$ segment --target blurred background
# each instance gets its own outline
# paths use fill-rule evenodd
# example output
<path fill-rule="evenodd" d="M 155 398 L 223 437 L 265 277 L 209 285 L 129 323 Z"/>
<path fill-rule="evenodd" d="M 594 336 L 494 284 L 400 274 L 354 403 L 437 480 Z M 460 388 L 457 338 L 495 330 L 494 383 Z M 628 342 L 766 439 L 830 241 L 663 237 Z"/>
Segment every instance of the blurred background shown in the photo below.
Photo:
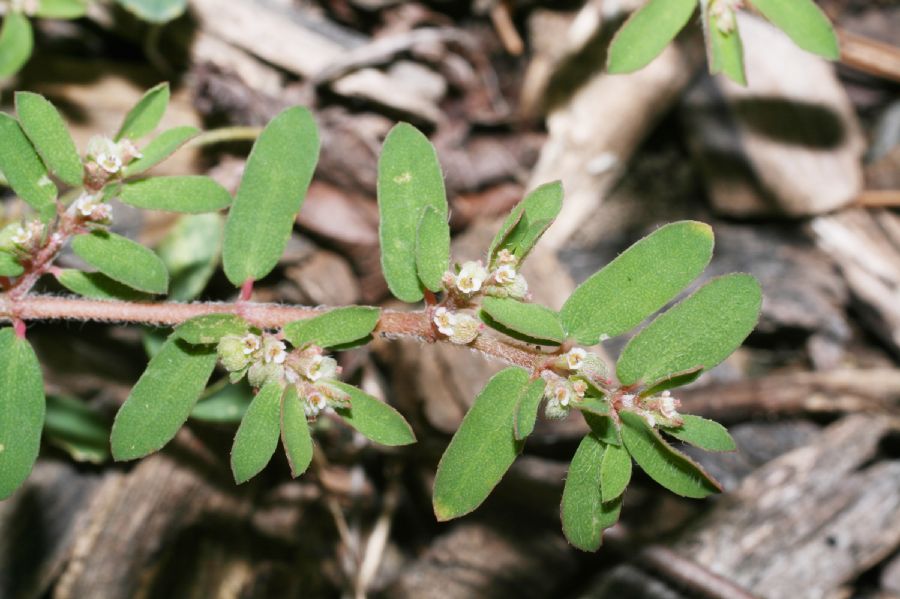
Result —
<path fill-rule="evenodd" d="M 573 287 L 661 223 L 689 218 L 713 224 L 717 251 L 706 278 L 734 270 L 754 273 L 766 290 L 762 321 L 741 350 L 678 395 L 687 411 L 727 423 L 740 447 L 734 455 L 691 454 L 726 485 L 724 495 L 703 501 L 682 500 L 639 476 L 626 495 L 623 517 L 593 556 L 569 548 L 560 531 L 558 506 L 568 462 L 587 427 L 578 414 L 562 422 L 541 421 L 521 457 L 486 504 L 472 515 L 447 524 L 436 524 L 429 497 L 437 459 L 482 384 L 501 367 L 460 348 L 383 340 L 341 356 L 345 374 L 399 408 L 417 429 L 418 445 L 391 450 L 370 445 L 346 428 L 320 425 L 315 468 L 294 482 L 282 455 L 252 482 L 235 488 L 228 466 L 228 449 L 249 391 L 210 394 L 165 451 L 135 463 L 113 464 L 108 456 L 108 426 L 164 331 L 93 323 L 44 323 L 29 326 L 52 395 L 42 456 L 24 489 L 0 505 L 0 598 L 242 598 L 287 597 L 482 598 L 900 598 L 900 216 L 900 5 L 894 0 L 821 0 L 839 33 L 844 58 L 833 65 L 799 49 L 774 27 L 746 13 L 740 19 L 749 84 L 745 89 L 707 72 L 699 23 L 693 23 L 652 65 L 631 75 L 606 75 L 603 68 L 609 38 L 640 0 L 537 1 L 199 0 L 163 1 L 121 3 L 174 8 L 169 22 L 151 24 L 118 5 L 92 1 L 86 17 L 70 21 L 34 19 L 36 51 L 19 75 L 4 82 L 3 109 L 10 111 L 14 88 L 43 93 L 64 112 L 82 152 L 91 134 L 110 134 L 147 87 L 171 80 L 175 94 L 162 126 L 246 127 L 182 150 L 156 174 L 208 173 L 234 192 L 256 128 L 290 104 L 312 108 L 322 135 L 322 158 L 280 269 L 257 285 L 257 301 L 337 305 L 364 303 L 393 306 L 379 268 L 375 176 L 380 142 L 396 120 L 410 121 L 433 139 L 446 173 L 456 260 L 478 259 L 503 215 L 535 185 L 561 178 L 567 193 L 562 214 L 530 259 L 526 274 L 537 300 L 558 310 Z M 217 267 L 223 217 L 146 213 L 116 204 L 116 229 L 155 246 L 174 274 L 173 298 L 228 300 L 236 295 Z M 23 208 L 6 193 L 2 218 L 16 220 Z M 613 359 L 628 339 L 612 339 L 602 349 Z"/>

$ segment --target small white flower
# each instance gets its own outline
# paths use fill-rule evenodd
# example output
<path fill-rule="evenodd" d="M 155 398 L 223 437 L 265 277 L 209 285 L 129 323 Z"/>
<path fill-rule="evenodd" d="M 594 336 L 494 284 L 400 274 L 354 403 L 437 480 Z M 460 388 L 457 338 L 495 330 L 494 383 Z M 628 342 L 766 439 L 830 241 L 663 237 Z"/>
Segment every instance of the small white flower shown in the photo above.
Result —
<path fill-rule="evenodd" d="M 583 366 L 587 353 L 583 348 L 573 348 L 565 355 L 567 368 L 574 371 L 578 370 Z"/>
<path fill-rule="evenodd" d="M 457 314 L 454 331 L 450 336 L 450 341 L 455 344 L 465 345 L 475 340 L 479 334 L 482 326 L 480 321 L 467 314 Z"/>
<path fill-rule="evenodd" d="M 518 261 L 514 254 L 507 249 L 503 249 L 497 254 L 496 261 L 497 265 L 510 265 L 514 267 Z"/>
<path fill-rule="evenodd" d="M 265 341 L 265 347 L 263 357 L 264 361 L 267 363 L 283 364 L 287 356 L 284 343 L 276 339 L 269 337 L 267 337 Z"/>
<path fill-rule="evenodd" d="M 455 331 L 455 327 L 457 323 L 457 316 L 444 307 L 440 307 L 435 310 L 433 317 L 433 322 L 440 333 L 449 337 L 453 335 Z"/>
<path fill-rule="evenodd" d="M 510 264 L 503 264 L 496 269 L 494 273 L 494 280 L 501 285 L 507 285 L 512 284 L 515 282 L 517 274 L 515 268 Z"/>
<path fill-rule="evenodd" d="M 327 407 L 327 399 L 324 394 L 323 394 L 318 391 L 313 391 L 307 395 L 305 409 L 306 415 L 314 417 Z"/>
<path fill-rule="evenodd" d="M 304 368 L 303 375 L 308 379 L 312 381 L 318 380 L 322 375 L 321 368 L 320 368 L 324 358 L 321 354 L 313 354 L 304 364 Z"/>
<path fill-rule="evenodd" d="M 622 407 L 629 410 L 634 408 L 635 402 L 635 395 L 631 394 L 626 394 L 621 396 L 621 403 Z"/>
<path fill-rule="evenodd" d="M 566 384 L 557 384 L 552 391 L 552 397 L 561 407 L 568 407 L 572 399 L 572 392 Z"/>
<path fill-rule="evenodd" d="M 33 239 L 34 235 L 33 229 L 29 226 L 30 227 L 19 226 L 15 233 L 11 238 L 12 242 L 18 245 L 24 245 L 28 243 Z"/>
<path fill-rule="evenodd" d="M 254 353 L 261 348 L 261 342 L 260 337 L 251 333 L 244 336 L 241 341 L 242 341 L 244 347 L 242 352 L 246 355 L 250 355 Z"/>
<path fill-rule="evenodd" d="M 677 411 L 678 401 L 671 395 L 670 391 L 666 390 L 659 396 L 659 410 L 664 417 L 670 420 L 674 420 L 678 419 L 680 415 Z"/>
<path fill-rule="evenodd" d="M 582 380 L 577 380 L 572 383 L 573 389 L 578 398 L 583 399 L 588 388 L 588 386 L 586 382 Z"/>
<path fill-rule="evenodd" d="M 480 262 L 474 262 L 470 261 L 463 264 L 456 278 L 455 284 L 458 290 L 465 294 L 470 294 L 477 293 L 481 288 L 488 275 L 487 271 Z"/>

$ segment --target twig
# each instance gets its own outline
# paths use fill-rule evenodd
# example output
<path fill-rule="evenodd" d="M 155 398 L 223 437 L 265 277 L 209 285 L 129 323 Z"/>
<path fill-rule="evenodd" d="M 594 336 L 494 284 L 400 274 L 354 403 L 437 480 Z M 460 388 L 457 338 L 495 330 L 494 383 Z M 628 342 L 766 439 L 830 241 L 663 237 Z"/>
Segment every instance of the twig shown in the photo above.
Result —
<path fill-rule="evenodd" d="M 869 38 L 838 29 L 841 52 L 841 63 L 847 66 L 874 76 L 900 82 L 900 47 L 873 40 Z"/>
<path fill-rule="evenodd" d="M 639 563 L 648 570 L 658 572 L 671 581 L 690 590 L 690 596 L 711 599 L 755 599 L 756 596 L 721 576 L 667 548 L 662 546 L 652 546 L 640 552 Z"/>
<path fill-rule="evenodd" d="M 499 0 L 491 7 L 490 14 L 492 22 L 497 33 L 507 52 L 514 56 L 520 56 L 524 50 L 524 43 L 516 28 L 512 18 L 510 6 L 507 0 Z"/>
<path fill-rule="evenodd" d="M 857 198 L 856 203 L 862 207 L 875 208 L 891 208 L 900 207 L 900 190 L 863 190 Z"/>

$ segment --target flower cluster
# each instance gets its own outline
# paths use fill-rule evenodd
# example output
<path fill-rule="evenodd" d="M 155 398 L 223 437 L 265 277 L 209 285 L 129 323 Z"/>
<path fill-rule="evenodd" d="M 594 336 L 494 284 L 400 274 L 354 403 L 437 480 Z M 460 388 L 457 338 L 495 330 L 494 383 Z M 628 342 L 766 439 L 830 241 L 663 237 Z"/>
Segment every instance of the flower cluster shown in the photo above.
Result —
<path fill-rule="evenodd" d="M 711 0 L 709 7 L 710 14 L 715 18 L 716 27 L 722 34 L 727 35 L 734 31 L 736 27 L 736 10 L 743 6 L 743 0 Z"/>
<path fill-rule="evenodd" d="M 439 334 L 447 337 L 449 341 L 455 344 L 464 345 L 472 342 L 479 334 L 483 326 L 477 319 L 470 314 L 463 312 L 453 312 L 442 306 L 433 311 L 432 321 Z"/>
<path fill-rule="evenodd" d="M 607 384 L 607 368 L 605 362 L 596 354 L 590 353 L 581 348 L 574 348 L 559 356 L 553 364 L 553 370 L 544 370 L 542 376 L 547 382 L 544 395 L 546 400 L 545 409 L 545 415 L 552 419 L 560 419 L 566 417 L 573 406 L 584 399 L 591 386 L 590 382 L 594 384 Z M 561 376 L 558 372 L 564 372 L 568 376 Z"/>
<path fill-rule="evenodd" d="M 229 372 L 231 381 L 236 382 L 246 375 L 251 386 L 259 388 L 270 382 L 277 382 L 283 386 L 294 385 L 303 401 L 307 417 L 315 418 L 323 409 L 348 406 L 349 396 L 331 383 L 337 379 L 341 369 L 333 358 L 323 355 L 323 350 L 315 345 L 289 351 L 284 342 L 270 334 L 250 332 L 244 335 L 227 335 L 222 337 L 218 345 L 219 360 Z"/>
<path fill-rule="evenodd" d="M 631 411 L 642 416 L 650 427 L 663 426 L 679 426 L 684 422 L 678 411 L 681 402 L 671 395 L 670 391 L 666 390 L 659 394 L 644 398 L 633 394 L 625 394 L 618 397 L 616 409 Z"/>
<path fill-rule="evenodd" d="M 35 219 L 21 224 L 13 223 L 6 226 L 0 233 L 0 250 L 16 253 L 30 254 L 42 244 L 45 230 L 45 225 L 39 220 Z"/>
<path fill-rule="evenodd" d="M 445 273 L 443 280 L 444 286 L 449 293 L 459 295 L 466 299 L 470 299 L 479 293 L 496 297 L 508 297 L 516 299 L 526 299 L 528 295 L 528 288 L 526 280 L 517 270 L 518 260 L 512 253 L 504 249 L 499 252 L 494 262 L 494 270 L 488 270 L 481 261 L 469 261 L 462 264 L 459 268 L 457 273 L 449 272 Z"/>
<path fill-rule="evenodd" d="M 107 224 L 111 223 L 112 217 L 111 210 L 109 205 L 103 202 L 99 194 L 92 194 L 84 191 L 72 204 L 71 209 L 80 220 L 92 223 Z"/>
<path fill-rule="evenodd" d="M 85 183 L 89 189 L 100 189 L 110 180 L 121 175 L 124 168 L 134 160 L 143 156 L 131 140 L 124 138 L 116 142 L 105 136 L 93 136 L 88 143 L 85 167 L 86 178 Z"/>

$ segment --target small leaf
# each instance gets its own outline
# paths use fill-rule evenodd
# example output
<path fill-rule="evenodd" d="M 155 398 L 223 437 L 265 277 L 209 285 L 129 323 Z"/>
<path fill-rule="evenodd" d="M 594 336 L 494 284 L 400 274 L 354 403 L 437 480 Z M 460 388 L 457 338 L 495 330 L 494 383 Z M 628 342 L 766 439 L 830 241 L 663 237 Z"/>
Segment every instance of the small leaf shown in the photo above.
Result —
<path fill-rule="evenodd" d="M 148 90 L 126 116 L 120 129 L 116 135 L 115 140 L 126 138 L 133 140 L 137 140 L 151 133 L 158 125 L 167 109 L 170 97 L 170 90 L 168 82 L 159 84 Z"/>
<path fill-rule="evenodd" d="M 234 314 L 220 313 L 197 316 L 190 319 L 177 326 L 174 331 L 176 336 L 191 344 L 217 344 L 222 337 L 229 334 L 242 335 L 248 331 L 249 325 L 243 318 Z"/>
<path fill-rule="evenodd" d="M 481 310 L 491 317 L 486 323 L 490 325 L 495 321 L 506 328 L 535 339 L 549 342 L 553 344 L 561 344 L 565 339 L 565 335 L 557 313 L 541 305 L 504 298 L 484 297 Z"/>
<path fill-rule="evenodd" d="M 631 385 L 640 381 L 656 381 L 701 365 L 705 371 L 718 364 L 734 351 L 752 331 L 757 322 L 762 300 L 761 290 L 755 278 L 745 274 L 730 274 L 710 281 L 676 306 L 657 318 L 630 340 L 622 352 L 617 365 L 617 375 L 623 385 Z"/>
<path fill-rule="evenodd" d="M 738 84 L 743 85 L 747 84 L 743 58 L 743 47 L 736 20 L 733 29 L 726 34 L 719 27 L 718 17 L 707 11 L 708 26 L 706 24 L 707 36 L 708 59 L 711 74 L 723 73 Z"/>
<path fill-rule="evenodd" d="M 725 427 L 714 421 L 693 415 L 683 415 L 683 424 L 679 427 L 667 427 L 663 429 L 665 433 L 682 441 L 705 450 L 715 452 L 728 452 L 736 450 L 735 442 Z"/>
<path fill-rule="evenodd" d="M 418 225 L 416 240 L 416 266 L 419 278 L 424 286 L 432 291 L 436 292 L 442 290 L 442 276 L 448 270 L 450 254 L 450 228 L 445 216 L 441 216 L 432 206 L 426 206 Z"/>
<path fill-rule="evenodd" d="M 713 232 L 707 224 L 692 221 L 683 221 L 664 226 L 634 244 L 606 266 L 579 285 L 566 302 L 560 312 L 560 319 L 570 335 L 585 345 L 594 345 L 605 336 L 612 337 L 628 331 L 671 300 L 703 271 L 711 258 L 713 246 Z"/>
<path fill-rule="evenodd" d="M 34 146 L 47 168 L 63 181 L 72 186 L 81 186 L 83 175 L 83 167 L 78 151 L 62 117 L 52 103 L 40 95 L 28 92 L 16 92 L 15 97 L 16 110 L 22 128 Z"/>
<path fill-rule="evenodd" d="M 609 409 L 609 402 L 604 398 L 590 397 L 586 397 L 581 401 L 573 405 L 581 411 L 599 416 L 608 416 L 610 412 Z"/>
<path fill-rule="evenodd" d="M 11 187 L 19 197 L 30 205 L 44 217 L 48 217 L 54 214 L 57 189 L 49 177 L 45 166 L 17 121 L 7 114 L 0 113 L 0 169 Z"/>
<path fill-rule="evenodd" d="M 229 384 L 226 378 L 217 383 L 208 387 L 204 393 L 207 397 L 202 397 L 191 412 L 190 418 L 204 422 L 219 423 L 240 423 L 253 398 L 253 393 L 246 381 L 235 384 Z"/>
<path fill-rule="evenodd" d="M 27 17 L 20 12 L 8 11 L 3 20 L 2 28 L 0 28 L 0 80 L 15 74 L 21 69 L 31 56 L 33 48 L 33 30 Z"/>
<path fill-rule="evenodd" d="M 179 126 L 162 132 L 143 148 L 141 157 L 129 164 L 125 168 L 123 173 L 125 177 L 131 177 L 142 173 L 165 160 L 184 144 L 199 134 L 199 129 L 191 126 Z"/>
<path fill-rule="evenodd" d="M 663 50 L 687 24 L 697 5 L 697 0 L 651 0 L 631 15 L 614 36 L 609 48 L 608 69 L 609 73 L 628 73 L 641 69 L 659 55 Z"/>
<path fill-rule="evenodd" d="M 555 181 L 540 186 L 530 192 L 509 214 L 492 242 L 488 252 L 489 264 L 493 266 L 497 255 L 501 250 L 506 249 L 515 255 L 520 262 L 524 260 L 559 213 L 562 205 L 563 191 L 561 182 Z"/>
<path fill-rule="evenodd" d="M 618 446 L 622 445 L 619 429 L 608 415 L 601 415 L 599 410 L 588 410 L 584 408 L 588 403 L 587 399 L 578 406 L 581 410 L 586 422 L 594 435 L 608 445 L 614 445 Z M 608 412 L 608 404 L 606 408 Z"/>
<path fill-rule="evenodd" d="M 0 251 L 0 276 L 11 277 L 15 277 L 21 275 L 24 271 L 23 267 L 14 256 L 7 252 Z"/>
<path fill-rule="evenodd" d="M 312 318 L 295 321 L 284 326 L 284 336 L 294 347 L 300 347 L 309 343 L 325 348 L 340 346 L 365 338 L 371 334 L 378 322 L 381 312 L 378 308 L 359 306 L 350 306 L 334 309 Z"/>
<path fill-rule="evenodd" d="M 121 6 L 142 20 L 150 23 L 161 24 L 168 22 L 177 18 L 183 14 L 187 6 L 187 0 L 116 0 Z"/>
<path fill-rule="evenodd" d="M 406 123 L 398 123 L 388 134 L 384 142 L 378 165 L 377 193 L 380 216 L 379 234 L 381 249 L 381 264 L 388 285 L 394 296 L 403 301 L 412 303 L 421 300 L 423 295 L 417 271 L 416 252 L 417 230 L 421 216 L 426 207 L 432 207 L 440 219 L 446 222 L 448 211 L 442 171 L 434 148 L 425 136 L 414 127 Z"/>
<path fill-rule="evenodd" d="M 218 265 L 222 247 L 224 216 L 215 213 L 182 216 L 159 245 L 157 250 L 171 276 L 168 299 L 178 301 L 186 301 L 194 299 L 200 295 L 215 272 Z"/>
<path fill-rule="evenodd" d="M 241 484 L 251 479 L 266 467 L 277 448 L 280 432 L 280 419 L 281 401 L 284 391 L 280 383 L 274 380 L 262 387 L 250 405 L 241 423 L 235 436 L 231 454 L 231 466 L 235 482 Z"/>
<path fill-rule="evenodd" d="M 371 440 L 386 446 L 400 446 L 415 443 L 416 439 L 411 427 L 399 412 L 389 405 L 365 393 L 357 387 L 337 381 L 328 381 L 328 384 L 350 395 L 350 408 L 339 408 L 335 410 L 346 423 Z"/>
<path fill-rule="evenodd" d="M 529 436 L 533 431 L 536 421 L 538 411 L 546 386 L 544 379 L 539 378 L 530 382 L 521 392 L 517 400 L 514 425 L 514 436 L 516 440 L 523 440 Z"/>
<path fill-rule="evenodd" d="M 146 301 L 150 299 L 149 295 L 135 290 L 114 280 L 99 272 L 85 272 L 72 269 L 62 269 L 56 273 L 56 278 L 59 283 L 68 290 L 81 296 L 99 299 L 131 301 Z"/>
<path fill-rule="evenodd" d="M 159 450 L 172 439 L 187 419 L 204 388 L 215 366 L 217 358 L 215 348 L 192 346 L 171 335 L 150 361 L 147 367 L 116 416 L 111 435 L 112 454 L 117 461 L 137 459 Z"/>
<path fill-rule="evenodd" d="M 812 0 L 750 0 L 751 4 L 757 8 L 765 17 L 783 31 L 801 48 L 824 57 L 830 60 L 838 60 L 840 56 L 840 50 L 836 34 L 826 15 Z"/>
<path fill-rule="evenodd" d="M 72 249 L 77 255 L 109 277 L 132 288 L 149 293 L 161 294 L 166 292 L 168 285 L 168 273 L 163 263 L 155 253 L 141 245 L 122 236 L 104 231 L 95 231 L 91 233 L 76 236 L 72 242 Z"/>
<path fill-rule="evenodd" d="M 510 367 L 493 376 L 475 400 L 440 460 L 434 484 L 433 507 L 439 521 L 446 521 L 466 514 L 477 508 L 487 497 L 511 465 L 522 449 L 522 442 L 516 441 L 513 428 L 518 399 L 528 384 L 528 373 L 521 368 Z"/>
<path fill-rule="evenodd" d="M 99 464 L 106 462 L 111 458 L 109 446 L 110 426 L 106 419 L 79 399 L 63 396 L 51 396 L 47 397 L 46 413 L 44 431 L 48 441 L 68 453 L 75 461 Z"/>
<path fill-rule="evenodd" d="M 34 15 L 39 18 L 60 19 L 76 19 L 85 15 L 87 11 L 87 0 L 39 0 L 38 7 Z"/>
<path fill-rule="evenodd" d="M 582 440 L 571 462 L 566 479 L 561 504 L 561 516 L 563 531 L 568 541 L 574 546 L 584 551 L 596 551 L 602 545 L 602 531 L 612 526 L 618 519 L 621 508 L 621 500 L 603 504 L 601 493 L 601 466 L 605 444 L 593 434 L 588 434 Z"/>
<path fill-rule="evenodd" d="M 223 255 L 225 274 L 234 285 L 240 286 L 249 279 L 258 280 L 267 275 L 276 265 L 288 242 L 295 218 L 303 202 L 319 156 L 319 139 L 315 122 L 307 108 L 295 107 L 283 111 L 268 124 L 256 141 L 246 164 L 241 183 L 226 223 Z"/>
<path fill-rule="evenodd" d="M 8 498 L 27 478 L 38 455 L 45 414 L 45 400 L 41 369 L 33 350 L 26 340 L 17 338 L 12 328 L 0 329 L 0 500 Z"/>
<path fill-rule="evenodd" d="M 231 197 L 227 190 L 209 177 L 201 176 L 173 176 L 171 177 L 155 177 L 123 185 L 119 197 L 122 202 L 139 208 L 188 213 L 200 213 L 213 212 L 228 207 L 231 202 Z"/>
<path fill-rule="evenodd" d="M 621 431 L 625 447 L 640 467 L 655 481 L 677 495 L 694 498 L 702 498 L 722 490 L 720 485 L 699 466 L 686 456 L 677 451 L 664 441 L 656 430 L 649 427 L 645 420 L 639 414 L 623 411 L 619 413 L 623 424 Z"/>
<path fill-rule="evenodd" d="M 632 463 L 630 454 L 623 446 L 607 445 L 602 459 L 600 471 L 602 498 L 603 502 L 609 502 L 621 496 L 624 492 L 631 479 L 632 471 Z"/>
<path fill-rule="evenodd" d="M 698 366 L 686 370 L 669 375 L 648 385 L 646 389 L 640 393 L 640 397 L 647 397 L 661 393 L 667 390 L 686 385 L 696 380 L 703 372 L 703 367 Z"/>
<path fill-rule="evenodd" d="M 293 478 L 295 478 L 306 471 L 311 462 L 313 455 L 313 444 L 304 410 L 294 386 L 288 388 L 282 401 L 281 416 L 281 437 Z"/>

